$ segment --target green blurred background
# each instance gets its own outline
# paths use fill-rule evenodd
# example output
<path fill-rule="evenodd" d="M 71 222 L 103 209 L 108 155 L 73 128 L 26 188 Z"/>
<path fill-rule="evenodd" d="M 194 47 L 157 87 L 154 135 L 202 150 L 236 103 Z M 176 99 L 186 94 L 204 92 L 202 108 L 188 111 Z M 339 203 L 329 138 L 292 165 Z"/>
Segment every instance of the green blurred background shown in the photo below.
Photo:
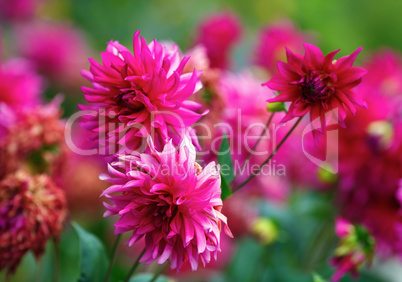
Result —
<path fill-rule="evenodd" d="M 251 1 L 237 0 L 206 0 L 202 1 L 188 0 L 172 0 L 168 1 L 158 0 L 151 1 L 139 0 L 84 0 L 60 0 L 48 3 L 45 13 L 52 17 L 69 19 L 78 27 L 84 30 L 90 43 L 95 50 L 104 50 L 106 42 L 112 39 L 117 40 L 124 44 L 130 44 L 134 30 L 141 30 L 144 37 L 149 40 L 153 38 L 173 40 L 184 50 L 190 46 L 194 37 L 197 24 L 211 13 L 216 13 L 226 9 L 238 14 L 244 26 L 242 45 L 236 51 L 236 60 L 240 66 L 245 66 L 250 56 L 250 47 L 255 46 L 257 30 L 270 22 L 285 18 L 289 18 L 306 31 L 310 31 L 316 38 L 317 44 L 326 52 L 341 48 L 344 55 L 362 46 L 367 50 L 377 49 L 384 46 L 388 46 L 398 50 L 402 50 L 402 22 L 400 14 L 402 10 L 402 2 L 395 0 L 372 1 L 358 0 L 340 0 L 332 1 L 310 0 L 255 0 Z"/>

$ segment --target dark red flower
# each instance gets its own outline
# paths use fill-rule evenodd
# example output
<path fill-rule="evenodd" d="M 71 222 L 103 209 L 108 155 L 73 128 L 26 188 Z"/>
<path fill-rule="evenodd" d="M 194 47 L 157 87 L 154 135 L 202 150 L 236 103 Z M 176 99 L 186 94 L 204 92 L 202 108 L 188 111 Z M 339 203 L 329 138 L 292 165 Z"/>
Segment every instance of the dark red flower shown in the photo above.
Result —
<path fill-rule="evenodd" d="M 334 60 L 335 55 L 340 51 L 338 50 L 334 51 L 325 56 L 318 47 L 308 44 L 304 44 L 305 50 L 305 55 L 294 54 L 288 49 L 286 49 L 287 63 L 279 61 L 277 66 L 279 72 L 268 82 L 265 85 L 272 89 L 281 92 L 278 96 L 267 101 L 272 102 L 291 102 L 287 115 L 283 118 L 282 122 L 286 122 L 296 117 L 300 117 L 310 112 L 311 122 L 315 121 L 312 126 L 320 132 L 323 132 L 328 122 L 326 115 L 328 111 L 338 109 L 337 119 L 340 125 L 345 127 L 344 120 L 348 109 L 354 115 L 356 111 L 355 104 L 366 108 L 366 103 L 352 89 L 361 82 L 363 75 L 367 72 L 364 68 L 353 67 L 352 65 L 357 55 L 363 49 L 360 47 L 350 55 L 343 57 L 338 60 Z M 320 124 L 316 125 L 319 120 Z"/>
<path fill-rule="evenodd" d="M 0 182 L 0 270 L 6 269 L 10 272 L 14 272 L 23 256 L 30 250 L 38 257 L 44 252 L 47 240 L 52 238 L 57 239 L 62 229 L 67 211 L 66 202 L 63 190 L 57 187 L 47 175 L 39 175 L 33 176 L 23 171 L 19 171 L 9 175 Z"/>

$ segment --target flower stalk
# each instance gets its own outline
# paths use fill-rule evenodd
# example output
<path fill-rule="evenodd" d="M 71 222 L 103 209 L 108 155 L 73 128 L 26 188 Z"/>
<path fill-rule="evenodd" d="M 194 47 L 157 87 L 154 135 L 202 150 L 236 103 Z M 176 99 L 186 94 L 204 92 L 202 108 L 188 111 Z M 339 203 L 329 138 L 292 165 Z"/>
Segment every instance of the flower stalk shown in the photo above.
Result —
<path fill-rule="evenodd" d="M 250 151 L 247 157 L 242 166 L 240 171 L 243 171 L 245 166 L 246 166 L 250 159 L 253 155 L 258 146 L 262 139 L 262 135 L 263 137 L 269 128 L 272 121 L 273 117 L 275 113 L 272 113 L 269 118 L 264 128 L 259 137 L 259 138 L 253 147 L 251 153 Z M 235 178 L 233 181 L 236 179 L 236 175 Z"/>
<path fill-rule="evenodd" d="M 140 261 L 140 260 L 144 254 L 146 249 L 144 248 L 143 250 L 134 264 L 130 270 L 124 281 L 124 282 L 128 282 L 133 274 L 135 272 L 139 265 Z"/>
<path fill-rule="evenodd" d="M 110 274 L 114 264 L 116 258 L 117 250 L 118 245 L 121 238 L 122 234 L 121 234 L 117 235 L 117 236 L 113 246 L 111 254 L 110 263 L 107 272 L 105 276 L 104 282 L 107 282 L 109 280 Z"/>
<path fill-rule="evenodd" d="M 260 166 L 258 170 L 253 174 L 247 178 L 247 179 L 232 190 L 233 193 L 237 191 L 243 187 L 256 176 L 258 175 L 258 174 L 262 169 L 273 157 L 284 143 L 297 126 L 299 124 L 303 117 L 299 117 L 299 118 L 295 124 L 293 126 L 288 132 L 275 149 L 269 156 Z"/>

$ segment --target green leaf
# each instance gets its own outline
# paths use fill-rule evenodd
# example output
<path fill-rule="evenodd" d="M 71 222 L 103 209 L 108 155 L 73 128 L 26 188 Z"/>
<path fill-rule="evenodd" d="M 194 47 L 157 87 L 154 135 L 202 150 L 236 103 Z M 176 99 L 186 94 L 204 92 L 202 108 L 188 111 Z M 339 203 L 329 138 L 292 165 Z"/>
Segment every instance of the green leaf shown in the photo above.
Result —
<path fill-rule="evenodd" d="M 154 276 L 154 274 L 150 273 L 140 273 L 130 278 L 129 282 L 148 282 L 152 280 Z M 162 275 L 161 275 L 154 281 L 157 282 L 168 282 L 169 280 L 166 276 Z"/>
<path fill-rule="evenodd" d="M 231 182 L 234 178 L 233 166 L 228 138 L 226 133 L 223 133 L 223 138 L 219 149 L 217 161 L 221 168 L 220 167 L 221 180 L 222 178 L 221 185 L 222 192 L 221 196 L 223 200 L 224 199 L 228 197 L 232 194 L 230 188 L 230 184 Z"/>
<path fill-rule="evenodd" d="M 319 274 L 315 273 L 313 273 L 313 282 L 327 282 L 327 280 L 323 279 Z"/>
<path fill-rule="evenodd" d="M 263 261 L 264 248 L 258 243 L 254 240 L 250 238 L 244 238 L 239 240 L 236 253 L 235 253 L 228 269 L 227 276 L 227 281 L 266 281 L 268 280 L 258 279 L 261 278 L 261 271 L 265 268 L 260 266 L 262 265 Z"/>
<path fill-rule="evenodd" d="M 227 182 L 224 176 L 221 173 L 221 199 L 223 200 L 228 197 L 232 195 L 232 193 L 230 189 L 230 187 Z"/>
<path fill-rule="evenodd" d="M 82 282 L 87 281 L 102 281 L 106 273 L 108 266 L 108 261 L 103 244 L 100 241 L 97 237 L 81 228 L 77 223 L 72 223 L 72 225 L 77 234 L 79 239 L 80 251 L 80 276 L 78 281 Z"/>

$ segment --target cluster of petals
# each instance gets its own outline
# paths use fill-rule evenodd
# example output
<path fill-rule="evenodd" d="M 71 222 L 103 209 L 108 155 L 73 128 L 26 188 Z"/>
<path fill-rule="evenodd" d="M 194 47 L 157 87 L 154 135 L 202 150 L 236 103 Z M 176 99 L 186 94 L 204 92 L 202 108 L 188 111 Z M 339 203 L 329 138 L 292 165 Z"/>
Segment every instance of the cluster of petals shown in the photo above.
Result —
<path fill-rule="evenodd" d="M 112 204 L 104 203 L 107 210 L 104 216 L 119 215 L 119 219 L 115 225 L 115 233 L 133 232 L 127 244 L 131 245 L 144 237 L 146 248 L 140 262 L 150 263 L 156 260 L 160 265 L 169 259 L 171 268 L 179 270 L 184 262 L 189 262 L 192 270 L 196 270 L 200 259 L 204 266 L 213 257 L 216 261 L 217 254 L 220 250 L 220 233 L 222 223 L 226 234 L 232 236 L 227 224 L 226 217 L 220 212 L 222 207 L 219 167 L 212 162 L 203 169 L 195 162 L 195 149 L 189 140 L 185 138 L 178 151 L 173 145 L 172 141 L 167 142 L 162 152 L 157 151 L 149 138 L 150 154 L 143 154 L 135 152 L 131 155 L 123 156 L 116 162 L 109 166 L 109 175 L 102 175 L 101 178 L 113 184 L 101 194 L 110 200 Z"/>
<path fill-rule="evenodd" d="M 0 177 L 16 169 L 23 164 L 28 164 L 33 171 L 57 173 L 61 171 L 63 161 L 62 157 L 66 152 L 66 148 L 64 145 L 64 123 L 61 119 L 60 101 L 56 98 L 53 102 L 45 105 L 40 105 L 32 107 L 25 107 L 13 108 L 3 103 L 0 103 L 0 164 L 3 168 L 0 173 Z M 38 158 L 42 159 L 38 164 Z"/>
<path fill-rule="evenodd" d="M 239 73 L 235 74 L 228 72 L 223 73 L 220 78 L 217 87 L 217 91 L 223 101 L 223 107 L 221 121 L 218 125 L 210 148 L 208 148 L 214 158 L 219 150 L 220 143 L 215 140 L 221 140 L 224 132 L 228 135 L 231 148 L 231 154 L 235 175 L 236 173 L 235 185 L 239 184 L 251 175 L 254 170 L 264 161 L 271 151 L 274 131 L 272 127 L 267 130 L 256 148 L 254 148 L 258 138 L 264 130 L 265 125 L 269 117 L 269 114 L 266 109 L 266 98 L 275 96 L 273 91 L 266 87 L 261 86 L 262 81 L 248 70 Z M 284 177 L 275 177 L 274 166 L 265 166 L 260 175 L 252 180 L 245 190 L 274 199 L 280 200 L 284 199 L 287 193 L 287 184 L 285 184 Z M 211 155 L 206 156 L 211 159 Z"/>
<path fill-rule="evenodd" d="M 147 144 L 147 136 L 152 136 L 155 146 L 161 150 L 167 139 L 173 139 L 173 144 L 179 145 L 184 136 L 191 138 L 195 145 L 198 146 L 194 130 L 189 127 L 201 118 L 202 114 L 197 112 L 202 108 L 200 104 L 187 100 L 190 96 L 201 88 L 200 77 L 201 73 L 195 70 L 190 73 L 182 73 L 189 58 L 181 57 L 177 46 L 173 44 L 162 44 L 154 40 L 148 45 L 138 30 L 134 35 L 133 42 L 133 53 L 116 41 L 110 41 L 105 52 L 101 52 L 103 65 L 90 58 L 90 71 L 82 71 L 83 76 L 94 84 L 92 88 L 81 87 L 86 99 L 90 105 L 79 107 L 88 113 L 84 118 L 82 125 L 94 132 L 93 138 L 99 141 L 100 146 L 109 148 L 107 154 L 122 153 L 128 153 L 134 150 L 145 151 Z"/>
<path fill-rule="evenodd" d="M 279 61 L 277 65 L 279 72 L 269 81 L 265 85 L 272 89 L 280 92 L 280 94 L 274 98 L 267 100 L 270 102 L 291 102 L 287 113 L 282 122 L 288 121 L 294 118 L 303 116 L 309 112 L 313 128 L 320 132 L 324 131 L 329 120 L 328 115 L 326 118 L 326 113 L 334 109 L 338 124 L 345 127 L 344 121 L 349 110 L 354 115 L 356 111 L 356 105 L 366 107 L 366 103 L 362 99 L 353 89 L 361 82 L 363 76 L 367 71 L 362 68 L 352 66 L 357 56 L 362 49 L 361 47 L 349 55 L 336 60 L 333 59 L 339 50 L 334 51 L 324 56 L 320 49 L 314 45 L 304 44 L 305 50 L 305 56 L 293 53 L 290 49 L 286 49 L 287 63 Z"/>
<path fill-rule="evenodd" d="M 364 67 L 369 70 L 367 77 L 356 89 L 367 101 L 370 111 L 359 111 L 356 117 L 347 121 L 347 128 L 339 131 L 340 188 L 337 193 L 343 215 L 348 219 L 363 224 L 372 234 L 377 242 L 377 251 L 384 257 L 395 255 L 402 256 L 402 218 L 401 214 L 402 202 L 398 197 L 399 185 L 402 178 L 402 145 L 400 132 L 402 121 L 400 117 L 402 102 L 400 96 L 402 73 L 402 62 L 397 53 L 387 50 L 376 53 L 364 63 Z"/>
<path fill-rule="evenodd" d="M 40 104 L 43 83 L 42 78 L 35 72 L 31 63 L 23 59 L 15 58 L 4 62 L 0 66 L 0 102 L 5 103 L 13 107 L 28 107 Z"/>
<path fill-rule="evenodd" d="M 34 64 L 35 68 L 52 80 L 55 84 L 72 88 L 82 83 L 82 78 L 79 71 L 86 66 L 86 59 L 89 55 L 89 51 L 83 35 L 69 24 L 52 22 L 37 22 L 19 26 L 15 30 L 17 42 L 17 47 L 22 55 Z M 30 41 L 30 45 L 25 43 Z"/>
<path fill-rule="evenodd" d="M 283 21 L 268 26 L 260 32 L 258 43 L 255 50 L 255 64 L 264 68 L 271 74 L 275 74 L 277 71 L 277 60 L 285 61 L 286 58 L 285 47 L 298 52 L 303 50 L 303 42 L 306 42 L 306 36 L 294 26 L 291 21 Z"/>
<path fill-rule="evenodd" d="M 9 272 L 14 272 L 23 256 L 29 251 L 33 252 L 37 258 L 44 252 L 47 240 L 52 239 L 57 240 L 62 229 L 67 211 L 66 202 L 63 190 L 59 189 L 47 175 L 37 175 L 33 176 L 22 170 L 19 170 L 9 175 L 0 181 L 0 270 L 6 269 Z"/>
<path fill-rule="evenodd" d="M 241 27 L 238 19 L 234 14 L 227 12 L 225 13 L 213 15 L 206 19 L 200 24 L 198 37 L 196 40 L 197 43 L 205 46 L 210 63 L 210 67 L 213 68 L 226 69 L 229 64 L 229 58 L 230 52 L 236 42 L 240 37 L 241 31 Z"/>

